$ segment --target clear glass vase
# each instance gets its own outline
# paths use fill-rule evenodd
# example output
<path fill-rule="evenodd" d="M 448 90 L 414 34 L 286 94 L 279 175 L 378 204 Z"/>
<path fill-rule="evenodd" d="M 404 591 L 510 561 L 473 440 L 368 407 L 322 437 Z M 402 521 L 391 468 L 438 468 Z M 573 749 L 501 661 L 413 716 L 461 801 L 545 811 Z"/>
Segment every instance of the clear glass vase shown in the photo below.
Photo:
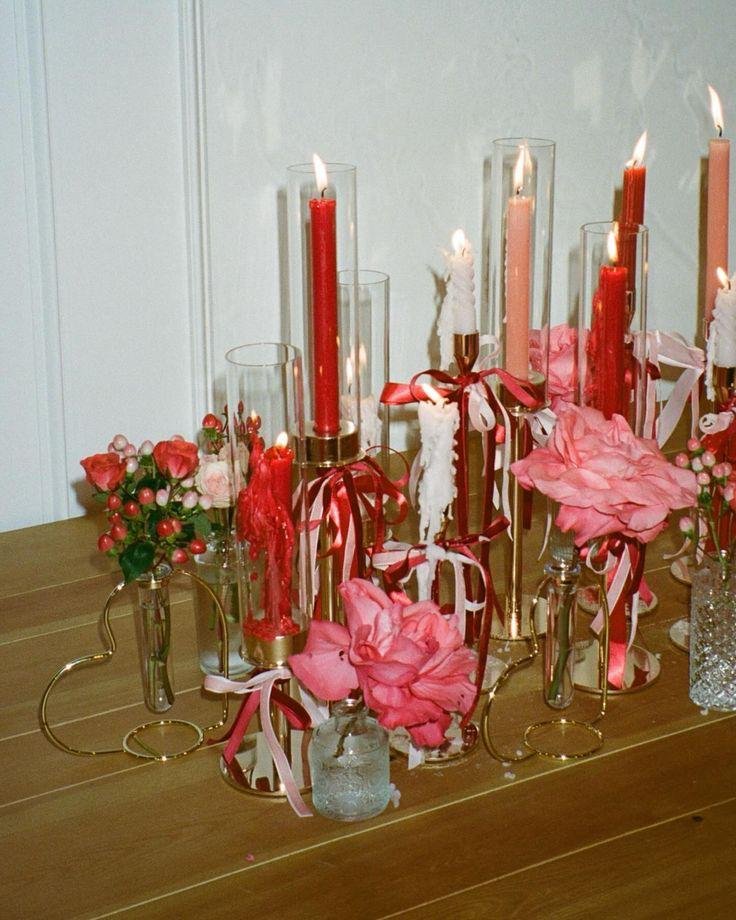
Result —
<path fill-rule="evenodd" d="M 194 557 L 195 566 L 194 573 L 206 583 L 214 593 L 222 606 L 228 626 L 228 671 L 231 678 L 241 676 L 252 668 L 241 656 L 242 632 L 238 599 L 238 583 L 234 542 L 230 533 L 221 533 L 208 538 L 206 552 Z M 196 583 L 195 617 L 200 670 L 205 674 L 222 674 L 220 658 L 221 628 L 216 605 L 206 591 Z"/>
<path fill-rule="evenodd" d="M 544 568 L 550 580 L 547 590 L 547 608 L 543 690 L 545 702 L 552 708 L 563 709 L 571 705 L 574 692 L 575 630 L 577 607 L 577 589 L 580 570 L 571 534 L 563 534 L 553 526 L 550 542 L 553 561 Z"/>
<path fill-rule="evenodd" d="M 390 797 L 390 778 L 388 734 L 368 712 L 361 700 L 349 698 L 333 705 L 332 717 L 315 729 L 309 748 L 309 761 L 312 780 L 312 804 L 319 813 L 335 820 L 350 822 L 371 818 L 381 813 L 387 805 Z"/>
<path fill-rule="evenodd" d="M 736 710 L 736 574 L 732 562 L 705 558 L 702 565 L 692 570 L 691 614 L 690 619 L 690 699 L 702 708 L 730 711 Z"/>
<path fill-rule="evenodd" d="M 172 680 L 171 637 L 171 621 L 169 597 L 169 586 L 172 570 L 168 564 L 164 563 L 137 578 L 138 601 L 135 614 L 135 622 L 145 706 L 156 714 L 168 711 L 174 703 L 174 693 Z"/>

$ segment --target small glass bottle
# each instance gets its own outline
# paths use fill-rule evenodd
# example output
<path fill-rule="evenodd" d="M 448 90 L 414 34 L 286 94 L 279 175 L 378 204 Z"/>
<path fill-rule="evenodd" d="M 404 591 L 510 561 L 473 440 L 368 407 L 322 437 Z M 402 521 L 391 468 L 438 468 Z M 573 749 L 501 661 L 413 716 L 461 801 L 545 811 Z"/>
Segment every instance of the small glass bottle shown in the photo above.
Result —
<path fill-rule="evenodd" d="M 333 705 L 331 717 L 315 729 L 309 748 L 309 759 L 312 782 L 312 804 L 319 813 L 335 820 L 350 822 L 371 818 L 381 813 L 387 805 L 390 797 L 390 778 L 388 734 L 368 712 L 361 698 L 348 698 Z"/>
<path fill-rule="evenodd" d="M 550 579 L 547 591 L 547 621 L 544 666 L 544 699 L 549 706 L 556 709 L 564 709 L 572 704 L 574 689 L 574 665 L 575 627 L 577 604 L 577 588 L 580 570 L 577 560 L 577 553 L 571 533 L 563 534 L 553 525 L 550 537 L 550 549 L 553 559 L 545 567 L 545 572 Z"/>

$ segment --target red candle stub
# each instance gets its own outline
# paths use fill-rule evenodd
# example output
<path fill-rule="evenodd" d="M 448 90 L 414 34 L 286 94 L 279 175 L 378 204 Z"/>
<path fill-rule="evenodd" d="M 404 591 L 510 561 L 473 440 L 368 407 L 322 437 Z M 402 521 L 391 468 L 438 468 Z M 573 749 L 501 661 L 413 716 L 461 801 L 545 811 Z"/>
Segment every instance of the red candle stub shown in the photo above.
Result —
<path fill-rule="evenodd" d="M 316 434 L 324 436 L 336 435 L 340 429 L 339 397 L 338 338 L 336 226 L 336 200 L 324 197 L 326 175 L 322 161 L 315 156 L 315 170 L 319 172 L 317 181 L 322 197 L 309 200 L 312 283 L 312 351 L 314 422 Z"/>
<path fill-rule="evenodd" d="M 288 446 L 288 437 L 284 431 L 277 438 L 275 444 L 266 451 L 264 456 L 270 467 L 271 489 L 273 496 L 291 513 L 292 483 L 292 470 L 294 458 L 294 453 Z"/>
<path fill-rule="evenodd" d="M 600 411 L 609 419 L 616 413 L 627 417 L 626 406 L 628 390 L 626 383 L 626 348 L 625 341 L 628 325 L 627 304 L 628 272 L 625 267 L 614 264 L 601 266 L 599 274 L 599 285 L 593 299 L 591 327 L 587 349 L 589 366 L 587 372 L 587 390 L 589 403 Z M 617 255 L 615 240 L 612 232 L 609 236 L 609 254 L 614 262 Z"/>

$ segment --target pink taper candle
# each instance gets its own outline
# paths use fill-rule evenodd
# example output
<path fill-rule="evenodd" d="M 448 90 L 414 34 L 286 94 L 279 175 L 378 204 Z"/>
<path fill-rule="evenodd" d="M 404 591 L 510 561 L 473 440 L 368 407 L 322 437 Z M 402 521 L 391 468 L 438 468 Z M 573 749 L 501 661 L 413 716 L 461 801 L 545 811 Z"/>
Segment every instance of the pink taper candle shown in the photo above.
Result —
<path fill-rule="evenodd" d="M 728 266 L 729 195 L 730 142 L 722 137 L 723 119 L 719 97 L 710 85 L 712 115 L 719 137 L 710 140 L 708 162 L 705 284 L 704 314 L 706 322 L 710 322 L 712 315 L 719 286 L 716 268 Z"/>
<path fill-rule="evenodd" d="M 530 281 L 532 197 L 521 195 L 524 178 L 524 169 L 527 149 L 522 145 L 514 171 L 513 181 L 515 194 L 509 199 L 506 218 L 506 319 L 505 342 L 505 369 L 514 376 L 523 380 L 528 380 L 529 356 L 529 340 Z"/>

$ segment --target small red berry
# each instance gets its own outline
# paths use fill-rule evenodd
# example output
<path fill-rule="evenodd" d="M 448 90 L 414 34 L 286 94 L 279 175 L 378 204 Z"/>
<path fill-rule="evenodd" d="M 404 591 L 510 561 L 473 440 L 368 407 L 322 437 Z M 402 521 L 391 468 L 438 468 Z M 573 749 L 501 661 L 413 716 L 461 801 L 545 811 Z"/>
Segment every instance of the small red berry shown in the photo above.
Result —
<path fill-rule="evenodd" d="M 204 540 L 200 538 L 194 538 L 189 544 L 189 551 L 194 555 L 200 555 L 206 551 L 206 544 Z"/>
<path fill-rule="evenodd" d="M 118 542 L 122 541 L 126 538 L 128 531 L 126 526 L 122 523 L 116 523 L 110 528 L 110 533 L 114 541 Z"/>
<path fill-rule="evenodd" d="M 156 524 L 156 531 L 159 536 L 163 538 L 171 536 L 174 532 L 174 527 L 172 521 L 168 519 L 163 519 Z"/>
<path fill-rule="evenodd" d="M 138 503 L 132 500 L 125 503 L 123 507 L 123 511 L 126 516 L 131 517 L 135 517 L 139 515 L 140 511 L 140 507 Z"/>
<path fill-rule="evenodd" d="M 188 560 L 188 555 L 185 549 L 180 548 L 176 548 L 172 553 L 171 558 L 171 562 L 175 564 L 179 564 L 184 563 Z"/>
<path fill-rule="evenodd" d="M 111 525 L 114 524 L 122 524 L 122 518 L 120 514 L 116 511 L 108 515 L 108 521 Z"/>
<path fill-rule="evenodd" d="M 155 500 L 155 494 L 153 490 L 147 487 L 142 487 L 138 492 L 138 499 L 141 505 L 147 505 L 153 503 Z"/>
<path fill-rule="evenodd" d="M 116 493 L 111 493 L 107 499 L 107 508 L 110 510 L 115 511 L 122 506 L 122 500 Z"/>
<path fill-rule="evenodd" d="M 182 529 L 182 522 L 176 518 L 171 518 L 171 523 L 173 527 L 174 533 L 180 533 Z"/>
<path fill-rule="evenodd" d="M 113 548 L 115 544 L 115 540 L 108 533 L 104 533 L 99 537 L 97 545 L 100 552 L 106 552 Z"/>
<path fill-rule="evenodd" d="M 223 429 L 223 425 L 220 419 L 212 413 L 208 413 L 204 418 L 202 422 L 202 427 L 206 429 L 213 429 L 221 433 Z"/>

